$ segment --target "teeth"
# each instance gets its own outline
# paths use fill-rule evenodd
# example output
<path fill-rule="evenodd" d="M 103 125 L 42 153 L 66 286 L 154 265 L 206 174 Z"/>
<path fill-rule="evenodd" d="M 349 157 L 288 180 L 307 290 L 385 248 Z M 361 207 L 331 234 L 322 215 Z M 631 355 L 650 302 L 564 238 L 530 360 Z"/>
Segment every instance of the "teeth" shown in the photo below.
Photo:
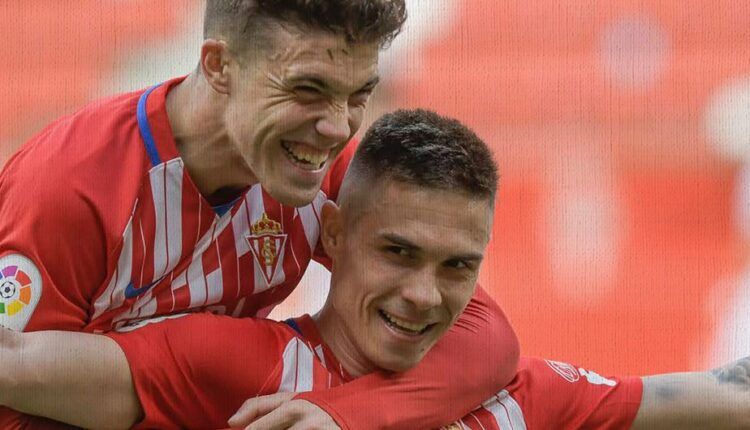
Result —
<path fill-rule="evenodd" d="M 381 313 L 387 320 L 398 328 L 404 330 L 417 333 L 421 333 L 423 331 L 427 328 L 429 324 L 417 324 L 408 322 L 397 318 L 389 314 L 382 310 Z"/>
<path fill-rule="evenodd" d="M 321 166 L 327 159 L 330 151 L 323 151 L 314 149 L 307 145 L 295 142 L 282 141 L 282 146 L 288 153 L 294 157 L 297 161 L 304 162 L 317 166 Z"/>

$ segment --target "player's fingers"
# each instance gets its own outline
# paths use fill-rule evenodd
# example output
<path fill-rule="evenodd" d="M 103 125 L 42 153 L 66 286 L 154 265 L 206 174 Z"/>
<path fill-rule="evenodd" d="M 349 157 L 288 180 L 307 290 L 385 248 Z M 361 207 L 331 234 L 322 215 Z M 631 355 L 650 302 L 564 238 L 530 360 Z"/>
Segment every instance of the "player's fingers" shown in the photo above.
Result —
<path fill-rule="evenodd" d="M 254 421 L 244 428 L 246 430 L 286 430 L 296 423 L 298 418 L 297 413 L 290 408 L 281 406 Z"/>
<path fill-rule="evenodd" d="M 233 416 L 228 420 L 228 424 L 232 427 L 239 428 L 246 426 L 258 418 L 269 413 L 294 397 L 295 393 L 278 393 L 273 395 L 261 396 L 247 400 L 243 404 Z"/>
<path fill-rule="evenodd" d="M 288 430 L 340 430 L 339 426 L 333 425 L 324 424 L 316 423 L 311 423 L 304 421 L 298 421 L 288 428 Z"/>

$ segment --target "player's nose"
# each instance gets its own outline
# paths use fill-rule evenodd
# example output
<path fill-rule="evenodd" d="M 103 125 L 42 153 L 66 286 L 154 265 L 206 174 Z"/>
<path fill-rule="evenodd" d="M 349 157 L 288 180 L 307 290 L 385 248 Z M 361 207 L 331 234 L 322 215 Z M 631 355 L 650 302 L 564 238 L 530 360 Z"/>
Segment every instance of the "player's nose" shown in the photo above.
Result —
<path fill-rule="evenodd" d="M 321 117 L 317 120 L 315 125 L 317 133 L 324 137 L 327 140 L 337 143 L 343 142 L 349 139 L 351 132 L 348 104 L 344 103 L 340 105 L 333 106 Z"/>
<path fill-rule="evenodd" d="M 413 275 L 403 280 L 401 291 L 402 297 L 413 305 L 416 310 L 428 310 L 439 306 L 442 302 L 442 296 L 438 287 L 438 279 L 430 270 L 424 268 Z"/>

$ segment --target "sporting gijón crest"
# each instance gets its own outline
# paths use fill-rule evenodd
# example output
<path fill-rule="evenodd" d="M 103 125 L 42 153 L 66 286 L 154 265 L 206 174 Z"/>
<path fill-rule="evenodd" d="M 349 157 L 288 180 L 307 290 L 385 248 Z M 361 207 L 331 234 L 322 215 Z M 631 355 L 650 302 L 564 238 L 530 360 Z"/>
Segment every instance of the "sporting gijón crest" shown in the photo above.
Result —
<path fill-rule="evenodd" d="M 279 266 L 279 262 L 283 260 L 284 249 L 287 241 L 287 234 L 283 233 L 280 223 L 269 218 L 265 212 L 260 219 L 250 227 L 253 234 L 246 236 L 252 253 L 258 266 L 262 273 L 268 287 L 270 287 Z"/>

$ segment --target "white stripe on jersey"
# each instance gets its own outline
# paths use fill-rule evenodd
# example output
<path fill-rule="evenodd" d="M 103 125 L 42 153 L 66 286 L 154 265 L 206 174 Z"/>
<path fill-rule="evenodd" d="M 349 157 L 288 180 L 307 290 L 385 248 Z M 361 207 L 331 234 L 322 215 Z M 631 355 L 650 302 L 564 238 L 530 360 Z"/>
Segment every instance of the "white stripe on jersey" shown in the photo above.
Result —
<path fill-rule="evenodd" d="M 203 305 L 206 300 L 206 280 L 204 274 L 202 256 L 199 255 L 193 259 L 187 270 L 187 277 L 190 294 L 190 308 Z"/>
<path fill-rule="evenodd" d="M 222 270 L 220 266 L 219 268 L 215 270 L 206 276 L 207 292 L 207 296 L 205 306 L 212 305 L 217 303 L 221 301 L 223 294 L 223 287 Z"/>
<path fill-rule="evenodd" d="M 306 237 L 312 251 L 314 251 L 317 245 L 320 232 L 320 222 L 319 218 L 323 204 L 327 201 L 327 196 L 321 190 L 312 202 L 308 205 L 298 209 L 297 212 L 302 222 Z"/>
<path fill-rule="evenodd" d="M 128 284 L 131 282 L 133 249 L 133 236 L 132 232 L 133 216 L 132 214 L 123 233 L 123 242 L 122 249 L 119 256 L 117 266 L 109 284 L 106 289 L 96 300 L 94 304 L 94 311 L 91 320 L 95 320 L 106 311 L 120 306 L 125 300 L 124 292 Z"/>
<path fill-rule="evenodd" d="M 154 270 L 152 282 L 160 278 L 175 267 L 179 261 L 182 253 L 182 206 L 183 162 L 179 157 L 168 161 L 152 168 L 149 173 L 156 220 L 154 246 Z"/>
<path fill-rule="evenodd" d="M 285 348 L 283 355 L 283 365 L 282 376 L 278 392 L 304 392 L 311 391 L 313 387 L 313 353 L 306 344 L 295 337 L 289 341 Z"/>
<path fill-rule="evenodd" d="M 487 410 L 492 414 L 500 429 L 526 430 L 526 425 L 522 410 L 520 406 L 509 394 L 507 390 L 502 390 L 497 396 L 483 403 L 482 407 Z"/>

